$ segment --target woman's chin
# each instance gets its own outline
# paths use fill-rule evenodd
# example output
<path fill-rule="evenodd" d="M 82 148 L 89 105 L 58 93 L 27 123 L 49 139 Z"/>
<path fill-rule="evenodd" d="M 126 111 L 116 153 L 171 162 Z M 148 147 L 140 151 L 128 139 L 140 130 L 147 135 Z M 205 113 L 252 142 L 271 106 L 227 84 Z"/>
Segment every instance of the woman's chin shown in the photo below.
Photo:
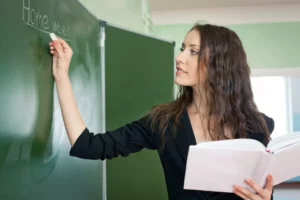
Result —
<path fill-rule="evenodd" d="M 179 86 L 189 86 L 189 83 L 188 85 L 187 81 L 181 79 L 177 77 L 176 76 L 174 83 Z"/>

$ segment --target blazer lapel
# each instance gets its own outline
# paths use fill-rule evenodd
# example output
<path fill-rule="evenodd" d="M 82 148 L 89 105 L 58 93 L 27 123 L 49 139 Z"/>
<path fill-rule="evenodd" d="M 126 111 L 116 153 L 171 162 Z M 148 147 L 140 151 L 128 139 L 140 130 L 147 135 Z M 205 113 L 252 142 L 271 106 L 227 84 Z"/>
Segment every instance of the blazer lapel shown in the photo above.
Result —
<path fill-rule="evenodd" d="M 176 133 L 173 138 L 175 145 L 180 154 L 180 155 L 183 160 L 185 164 L 186 162 L 188 153 L 190 144 L 191 145 L 195 145 L 196 143 L 194 135 L 191 124 L 189 118 L 188 113 L 186 108 L 185 108 L 182 115 L 180 122 L 180 124 L 177 128 Z"/>
<path fill-rule="evenodd" d="M 196 142 L 193 131 L 188 114 L 187 109 L 185 108 L 182 115 L 181 119 L 180 124 L 177 128 L 176 134 L 172 137 L 175 145 L 175 147 L 178 151 L 181 159 L 179 161 L 180 167 L 184 172 L 186 169 L 186 164 L 189 148 L 190 145 L 194 145 L 197 143 Z M 192 191 L 197 198 L 198 199 L 206 199 L 208 195 L 204 193 L 206 192 L 200 191 Z"/>

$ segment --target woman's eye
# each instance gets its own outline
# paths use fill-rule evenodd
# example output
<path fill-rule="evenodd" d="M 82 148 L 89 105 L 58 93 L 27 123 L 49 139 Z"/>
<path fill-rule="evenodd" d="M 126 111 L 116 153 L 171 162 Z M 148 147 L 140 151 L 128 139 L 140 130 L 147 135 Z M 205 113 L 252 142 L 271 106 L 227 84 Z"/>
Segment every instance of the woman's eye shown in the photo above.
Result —
<path fill-rule="evenodd" d="M 198 55 L 200 54 L 196 51 L 192 50 L 190 50 L 191 54 L 194 55 Z M 180 49 L 181 53 L 182 52 L 185 50 L 182 46 Z"/>
<path fill-rule="evenodd" d="M 197 55 L 200 54 L 196 51 L 191 50 L 191 54 L 193 55 Z"/>

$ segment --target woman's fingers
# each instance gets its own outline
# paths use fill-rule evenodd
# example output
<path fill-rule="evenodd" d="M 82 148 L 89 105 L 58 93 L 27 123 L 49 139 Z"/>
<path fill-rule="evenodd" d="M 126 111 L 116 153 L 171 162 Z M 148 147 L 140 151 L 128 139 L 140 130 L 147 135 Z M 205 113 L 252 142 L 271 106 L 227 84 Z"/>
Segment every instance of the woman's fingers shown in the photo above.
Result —
<path fill-rule="evenodd" d="M 235 189 L 233 190 L 234 194 L 235 194 L 245 200 L 247 200 L 248 197 L 239 191 Z"/>
<path fill-rule="evenodd" d="M 272 194 L 273 184 L 273 180 L 271 176 L 267 176 L 266 186 L 267 187 L 263 188 L 257 184 L 257 183 L 250 179 L 246 179 L 245 182 L 257 193 L 254 193 L 245 188 L 244 188 L 240 186 L 234 186 L 234 193 L 244 199 L 250 199 L 254 200 L 263 199 L 269 200 Z"/>
<path fill-rule="evenodd" d="M 49 45 L 50 53 L 53 54 L 54 54 L 54 47 L 52 42 L 50 42 Z"/>
<path fill-rule="evenodd" d="M 273 181 L 271 175 L 268 175 L 267 178 L 266 183 L 266 187 L 264 188 L 261 187 L 252 180 L 250 179 L 246 179 L 245 182 L 255 190 L 261 197 L 265 199 L 266 197 L 266 199 L 270 198 L 270 197 L 272 193 L 273 185 Z"/>
<path fill-rule="evenodd" d="M 56 50 L 59 57 L 63 57 L 64 56 L 64 52 L 62 47 L 59 41 L 58 42 L 57 40 L 53 42 L 53 45 L 55 49 Z"/>
<path fill-rule="evenodd" d="M 65 55 L 65 54 L 68 55 L 72 55 L 72 50 L 68 44 L 63 39 L 59 38 L 56 39 L 56 40 L 49 43 L 50 47 L 50 54 L 52 51 L 52 55 L 56 50 L 58 54 L 61 57 Z"/>
<path fill-rule="evenodd" d="M 56 52 L 55 48 L 51 42 L 50 45 L 49 50 L 50 48 L 50 53 L 56 57 L 59 56 L 57 54 L 57 50 Z"/>
<path fill-rule="evenodd" d="M 273 188 L 273 177 L 269 174 L 267 177 L 266 186 L 266 190 L 269 190 L 267 191 L 272 192 Z"/>
<path fill-rule="evenodd" d="M 247 198 L 253 200 L 257 200 L 259 196 L 253 193 L 247 189 L 240 186 L 234 186 L 234 191 L 235 191 L 241 194 Z"/>
<path fill-rule="evenodd" d="M 59 38 L 56 40 L 58 40 L 64 49 L 71 49 L 69 45 L 68 46 L 67 41 L 66 43 L 63 39 Z"/>
<path fill-rule="evenodd" d="M 64 52 L 69 55 L 72 55 L 73 53 L 72 49 L 71 48 L 68 44 L 68 43 L 63 40 L 64 39 L 58 38 L 58 40 L 62 47 Z"/>
<path fill-rule="evenodd" d="M 266 193 L 264 189 L 257 184 L 252 180 L 250 179 L 246 179 L 245 182 L 250 186 L 261 196 L 266 196 Z"/>

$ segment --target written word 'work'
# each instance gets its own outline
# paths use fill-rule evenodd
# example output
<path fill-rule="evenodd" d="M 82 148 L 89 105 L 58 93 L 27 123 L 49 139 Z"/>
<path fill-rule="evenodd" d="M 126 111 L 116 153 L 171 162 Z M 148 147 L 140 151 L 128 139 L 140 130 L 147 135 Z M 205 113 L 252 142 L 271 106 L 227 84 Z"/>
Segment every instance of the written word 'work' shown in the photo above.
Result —
<path fill-rule="evenodd" d="M 43 32 L 49 33 L 52 32 L 57 33 L 62 36 L 67 37 L 69 36 L 71 27 L 70 28 L 70 23 L 71 22 L 67 21 L 64 23 L 60 23 L 59 21 L 53 20 L 50 21 L 48 16 L 47 15 L 40 12 L 41 11 L 32 7 L 31 6 L 31 0 L 23 0 L 23 19 L 24 23 L 39 30 Z"/>

